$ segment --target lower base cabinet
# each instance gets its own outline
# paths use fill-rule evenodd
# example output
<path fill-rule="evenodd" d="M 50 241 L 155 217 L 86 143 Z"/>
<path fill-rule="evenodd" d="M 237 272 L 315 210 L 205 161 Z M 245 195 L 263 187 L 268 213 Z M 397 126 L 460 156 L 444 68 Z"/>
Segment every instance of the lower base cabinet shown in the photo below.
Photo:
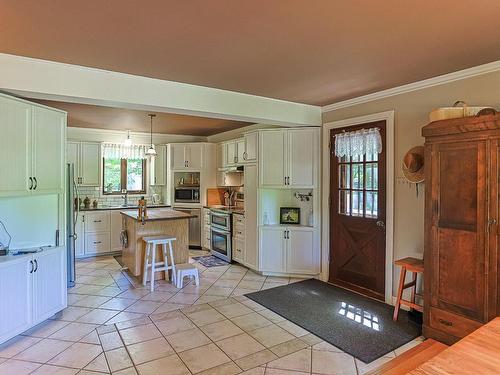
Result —
<path fill-rule="evenodd" d="M 40 252 L 35 254 L 7 259 L 0 263 L 0 344 L 17 335 L 52 316 L 66 307 L 67 303 L 66 262 L 66 251 L 64 247 L 58 247 Z"/>
<path fill-rule="evenodd" d="M 318 234 L 316 228 L 304 227 L 270 226 L 260 228 L 260 271 L 272 273 L 281 273 L 307 275 L 315 275 L 319 273 L 320 255 Z"/>
<path fill-rule="evenodd" d="M 77 240 L 76 241 L 76 258 L 109 254 L 122 251 L 121 239 L 122 221 L 122 216 L 119 210 L 97 210 L 95 211 L 80 211 L 76 225 Z"/>

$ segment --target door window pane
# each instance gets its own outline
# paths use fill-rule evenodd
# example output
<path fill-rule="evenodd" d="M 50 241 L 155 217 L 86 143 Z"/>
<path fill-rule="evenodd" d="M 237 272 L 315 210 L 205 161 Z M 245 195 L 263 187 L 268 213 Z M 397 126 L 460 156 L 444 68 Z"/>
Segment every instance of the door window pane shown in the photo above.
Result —
<path fill-rule="evenodd" d="M 364 177 L 364 168 L 363 164 L 352 164 L 352 188 L 355 189 L 363 189 L 364 187 L 363 183 Z"/>
<path fill-rule="evenodd" d="M 350 188 L 350 165 L 348 164 L 343 164 L 339 165 L 339 188 Z"/>
<path fill-rule="evenodd" d="M 348 190 L 342 190 L 340 191 L 339 192 L 339 213 L 342 214 L 350 215 L 350 191 Z"/>
<path fill-rule="evenodd" d="M 376 218 L 378 217 L 378 193 L 376 192 L 366 192 L 366 206 L 365 217 Z"/>
<path fill-rule="evenodd" d="M 352 194 L 352 208 L 351 215 L 354 216 L 363 216 L 363 207 L 364 203 L 363 198 L 363 192 L 361 191 L 353 191 Z"/>

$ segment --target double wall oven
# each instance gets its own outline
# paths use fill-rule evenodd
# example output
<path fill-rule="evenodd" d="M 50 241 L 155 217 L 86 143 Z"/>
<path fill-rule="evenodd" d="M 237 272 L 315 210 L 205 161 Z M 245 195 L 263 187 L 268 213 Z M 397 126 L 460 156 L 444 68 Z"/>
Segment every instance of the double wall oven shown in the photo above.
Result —
<path fill-rule="evenodd" d="M 232 223 L 231 213 L 215 210 L 211 210 L 210 214 L 211 232 L 211 254 L 230 263 L 232 259 L 232 234 L 231 221 Z"/>

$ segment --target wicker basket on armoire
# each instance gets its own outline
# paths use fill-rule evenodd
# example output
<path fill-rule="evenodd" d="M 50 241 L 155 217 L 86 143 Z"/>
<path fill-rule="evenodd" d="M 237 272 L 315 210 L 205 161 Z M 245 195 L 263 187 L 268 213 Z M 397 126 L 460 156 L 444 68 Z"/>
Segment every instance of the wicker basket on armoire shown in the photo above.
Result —
<path fill-rule="evenodd" d="M 483 324 L 500 315 L 500 224 L 500 113 L 437 121 L 423 127 L 422 134 L 425 138 L 425 165 L 426 171 L 424 277 L 424 336 L 450 344 L 469 334 Z"/>

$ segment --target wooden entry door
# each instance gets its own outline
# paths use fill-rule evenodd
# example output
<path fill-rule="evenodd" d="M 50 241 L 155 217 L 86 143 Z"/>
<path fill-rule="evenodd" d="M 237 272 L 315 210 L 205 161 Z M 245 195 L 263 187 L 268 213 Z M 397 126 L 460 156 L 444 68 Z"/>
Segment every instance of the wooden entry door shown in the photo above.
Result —
<path fill-rule="evenodd" d="M 330 257 L 329 282 L 352 290 L 380 300 L 385 300 L 385 267 L 386 241 L 385 237 L 386 201 L 385 191 L 386 173 L 386 121 L 379 121 L 344 128 L 334 129 L 330 132 L 331 149 L 330 162 Z M 381 154 L 367 155 L 360 158 L 336 158 L 335 153 L 335 135 L 344 132 L 370 128 L 379 127 L 382 139 L 383 149 Z"/>

